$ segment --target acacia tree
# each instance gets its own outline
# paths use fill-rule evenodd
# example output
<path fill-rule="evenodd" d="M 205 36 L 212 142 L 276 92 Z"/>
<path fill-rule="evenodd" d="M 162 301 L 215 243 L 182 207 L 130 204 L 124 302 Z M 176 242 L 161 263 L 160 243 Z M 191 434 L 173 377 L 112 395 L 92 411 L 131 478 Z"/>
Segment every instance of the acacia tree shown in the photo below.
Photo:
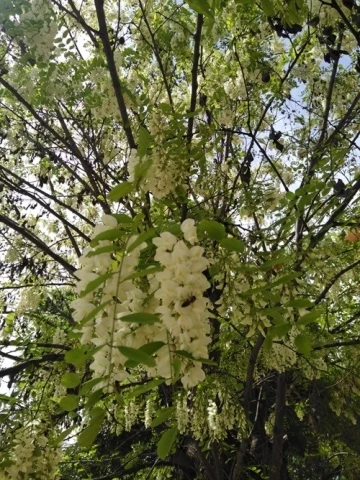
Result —
<path fill-rule="evenodd" d="M 86 478 L 272 479 L 350 479 L 358 476 L 359 438 L 356 427 L 359 408 L 359 273 L 358 144 L 360 114 L 359 72 L 360 8 L 354 0 L 258 0 L 116 1 L 45 0 L 5 0 L 0 3 L 1 55 L 0 145 L 2 313 L 1 357 L 10 361 L 0 371 L 9 388 L 1 397 L 1 479 Z"/>

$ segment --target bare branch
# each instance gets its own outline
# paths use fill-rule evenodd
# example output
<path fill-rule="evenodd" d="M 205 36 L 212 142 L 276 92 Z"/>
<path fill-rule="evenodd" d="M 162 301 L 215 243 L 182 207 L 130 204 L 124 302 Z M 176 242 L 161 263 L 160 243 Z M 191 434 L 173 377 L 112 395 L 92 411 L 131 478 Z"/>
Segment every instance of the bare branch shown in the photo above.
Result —
<path fill-rule="evenodd" d="M 64 354 L 47 354 L 39 358 L 33 358 L 8 368 L 0 370 L 0 378 L 7 376 L 12 376 L 17 374 L 21 372 L 30 366 L 39 365 L 43 363 L 48 362 L 60 361 L 64 359 Z"/>
<path fill-rule="evenodd" d="M 357 261 L 349 265 L 340 271 L 335 275 L 332 278 L 321 293 L 317 298 L 314 303 L 314 305 L 316 305 L 320 303 L 326 296 L 326 295 L 331 288 L 340 277 L 346 273 L 354 268 L 355 268 L 360 265 L 360 260 Z"/>
<path fill-rule="evenodd" d="M 54 252 L 48 247 L 46 243 L 39 239 L 36 235 L 25 228 L 20 226 L 15 222 L 9 218 L 1 214 L 0 215 L 0 222 L 19 233 L 22 236 L 27 239 L 44 253 L 52 258 L 64 268 L 68 272 L 73 276 L 76 269 L 59 255 Z"/>
<path fill-rule="evenodd" d="M 118 75 L 108 34 L 104 9 L 104 0 L 94 0 L 95 2 L 96 11 L 98 20 L 101 40 L 103 45 L 103 49 L 106 57 L 110 75 L 122 120 L 124 132 L 127 138 L 128 144 L 131 149 L 135 149 L 138 148 L 134 139 L 128 114 L 123 94 L 120 80 Z"/>

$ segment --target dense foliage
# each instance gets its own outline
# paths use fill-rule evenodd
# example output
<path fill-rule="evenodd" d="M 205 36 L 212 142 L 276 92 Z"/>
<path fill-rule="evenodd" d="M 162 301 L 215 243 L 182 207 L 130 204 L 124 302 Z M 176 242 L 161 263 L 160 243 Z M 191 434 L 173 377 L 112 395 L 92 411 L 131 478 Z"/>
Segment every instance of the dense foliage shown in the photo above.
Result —
<path fill-rule="evenodd" d="M 196 479 L 343 480 L 359 478 L 360 438 L 358 427 L 360 401 L 359 258 L 360 5 L 352 0 L 0 0 L 0 158 L 1 312 L 0 479 Z"/>

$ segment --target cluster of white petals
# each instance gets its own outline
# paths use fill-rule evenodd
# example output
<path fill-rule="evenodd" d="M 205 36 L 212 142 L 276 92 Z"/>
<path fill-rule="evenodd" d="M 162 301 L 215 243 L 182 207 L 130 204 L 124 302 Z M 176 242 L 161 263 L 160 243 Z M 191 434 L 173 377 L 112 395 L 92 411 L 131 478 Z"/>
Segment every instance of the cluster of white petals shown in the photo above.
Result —
<path fill-rule="evenodd" d="M 163 267 L 161 272 L 147 276 L 147 286 L 142 289 L 131 277 L 138 267 L 140 252 L 147 245 L 143 243 L 133 249 L 128 248 L 137 238 L 132 236 L 124 247 L 124 252 L 118 261 L 111 256 L 112 250 L 104 252 L 113 242 L 109 240 L 100 240 L 95 249 L 87 248 L 80 259 L 82 268 L 75 273 L 79 280 L 76 287 L 79 297 L 72 302 L 74 320 L 80 323 L 81 343 L 91 343 L 97 347 L 90 366 L 95 378 L 104 378 L 99 386 L 112 389 L 115 381 L 122 381 L 130 374 L 125 365 L 128 359 L 120 352 L 118 347 L 128 347 L 137 349 L 152 342 L 163 342 L 164 346 L 156 352 L 155 361 L 157 365 L 150 367 L 144 366 L 149 377 L 160 376 L 171 382 L 174 373 L 172 362 L 176 356 L 181 364 L 179 375 L 185 388 L 193 387 L 205 378 L 205 374 L 201 367 L 201 358 L 208 358 L 208 350 L 210 327 L 208 319 L 207 299 L 202 295 L 210 285 L 203 273 L 209 263 L 203 255 L 205 249 L 196 245 L 197 237 L 195 222 L 189 218 L 180 225 L 185 240 L 178 240 L 172 233 L 164 232 L 152 242 L 157 248 L 154 259 Z M 122 321 L 123 316 L 140 312 L 158 314 L 159 321 L 152 324 L 141 324 Z M 110 215 L 104 215 L 101 223 L 94 228 L 93 239 L 104 232 L 117 228 L 117 219 Z M 99 284 L 87 293 L 88 284 L 102 277 Z M 187 352 L 188 356 L 176 354 L 177 350 Z M 100 248 L 104 249 L 101 254 L 95 251 Z M 97 307 L 99 311 L 91 316 Z"/>
<path fill-rule="evenodd" d="M 140 160 L 136 149 L 132 149 L 129 157 L 128 164 L 128 168 L 129 176 L 128 180 L 132 183 L 135 179 L 135 170 L 137 165 L 139 164 Z"/>
<path fill-rule="evenodd" d="M 59 462 L 61 458 L 61 449 L 50 447 L 48 438 L 43 434 L 38 432 L 36 428 L 32 424 L 26 427 L 22 427 L 17 430 L 14 435 L 9 464 L 3 470 L 0 466 L 0 478 L 6 480 L 23 480 L 31 478 L 35 480 L 43 480 L 54 479 Z"/>
<path fill-rule="evenodd" d="M 168 117 L 161 111 L 155 108 L 149 113 L 148 124 L 148 129 L 154 141 L 154 145 L 146 155 L 140 157 L 136 149 L 132 149 L 128 161 L 129 181 L 139 180 L 135 178 L 136 169 L 140 166 L 147 165 L 146 174 L 141 180 L 141 189 L 145 192 L 151 192 L 155 198 L 161 199 L 174 192 L 176 188 L 184 184 L 184 180 L 188 174 L 188 170 L 185 163 L 181 158 L 178 148 L 173 143 L 168 141 L 168 135 L 173 136 L 173 132 Z M 158 102 L 158 91 L 156 97 Z"/>
<path fill-rule="evenodd" d="M 188 406 L 187 397 L 186 395 L 179 395 L 176 402 L 176 413 L 177 423 L 178 429 L 180 433 L 184 433 L 188 432 L 190 415 L 190 410 Z"/>
<path fill-rule="evenodd" d="M 56 34 L 57 34 L 57 25 L 52 17 L 51 8 L 51 3 L 47 0 L 33 0 L 31 3 L 31 9 L 22 13 L 20 17 L 21 24 L 24 29 L 25 41 L 30 47 L 34 47 L 37 55 L 43 58 L 48 58 L 51 52 Z"/>
<path fill-rule="evenodd" d="M 147 244 L 143 243 L 129 252 L 124 254 L 119 262 L 114 261 L 110 252 L 96 254 L 91 248 L 87 248 L 80 259 L 82 268 L 75 273 L 79 279 L 76 289 L 80 297 L 72 302 L 73 317 L 76 322 L 81 322 L 81 343 L 91 343 L 99 348 L 93 356 L 93 361 L 90 367 L 93 371 L 95 378 L 105 378 L 100 386 L 113 385 L 115 381 L 120 381 L 129 376 L 123 366 L 128 359 L 121 354 L 117 347 L 126 345 L 136 349 L 155 339 L 166 339 L 166 335 L 157 335 L 161 329 L 158 325 L 140 325 L 121 321 L 122 317 L 140 310 L 145 296 L 128 277 L 135 272 L 138 263 L 140 252 Z M 117 228 L 117 221 L 112 215 L 103 215 L 101 223 L 94 228 L 93 238 L 104 232 Z M 106 273 L 109 274 L 101 284 L 86 295 L 80 295 L 85 291 L 88 284 Z M 104 306 L 95 316 L 84 323 L 84 318 L 92 312 L 99 304 Z M 96 248 L 111 246 L 112 242 L 108 240 L 100 240 Z M 128 239 L 127 246 L 131 246 L 137 238 L 133 236 Z"/>
<path fill-rule="evenodd" d="M 197 390 L 185 417 L 188 423 L 183 426 L 184 422 L 178 420 L 178 424 L 182 425 L 182 431 L 191 431 L 195 439 L 203 439 L 208 437 L 213 441 L 225 440 L 230 430 L 236 430 L 239 438 L 246 434 L 247 428 L 247 423 L 245 414 L 241 405 L 234 403 L 233 399 L 229 391 L 223 390 L 221 385 L 215 381 L 213 385 L 207 390 Z M 179 414 L 177 409 L 177 416 Z"/>
<path fill-rule="evenodd" d="M 160 303 L 156 310 L 161 316 L 163 323 L 170 334 L 175 350 L 184 350 L 189 353 L 195 358 L 208 358 L 208 347 L 210 336 L 209 312 L 207 308 L 207 300 L 203 295 L 210 285 L 203 273 L 209 265 L 209 261 L 203 256 L 205 250 L 199 246 L 188 247 L 186 243 L 169 232 L 165 232 L 153 240 L 157 248 L 155 259 L 165 268 L 155 276 L 161 286 L 154 294 Z M 182 382 L 185 388 L 194 386 L 205 378 L 205 374 L 201 367 L 201 362 L 190 362 L 182 362 Z M 181 226 L 185 239 L 193 244 L 197 240 L 194 220 L 188 219 L 183 222 Z"/>

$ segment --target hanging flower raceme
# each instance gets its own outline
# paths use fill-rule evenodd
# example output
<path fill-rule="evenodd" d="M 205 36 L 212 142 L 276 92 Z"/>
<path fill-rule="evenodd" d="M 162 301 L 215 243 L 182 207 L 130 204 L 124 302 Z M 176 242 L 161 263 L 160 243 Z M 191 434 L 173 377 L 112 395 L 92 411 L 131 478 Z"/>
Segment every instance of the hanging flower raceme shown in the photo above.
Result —
<path fill-rule="evenodd" d="M 210 332 L 209 313 L 207 306 L 207 300 L 203 295 L 210 285 L 203 273 L 209 265 L 209 261 L 203 257 L 204 250 L 201 246 L 188 246 L 183 240 L 179 240 L 172 233 L 165 232 L 153 240 L 157 248 L 155 259 L 164 267 L 163 271 L 156 274 L 155 276 L 160 285 L 155 294 L 160 303 L 156 310 L 161 316 L 163 323 L 170 335 L 175 350 L 186 351 L 195 359 L 208 358 L 208 345 L 211 341 L 209 336 Z M 201 362 L 187 362 L 182 363 L 182 382 L 185 387 L 191 387 L 204 380 L 205 374 L 201 367 Z M 189 219 L 183 222 L 181 226 L 186 241 L 192 245 L 197 242 L 196 228 L 193 220 Z"/>
<path fill-rule="evenodd" d="M 0 463 L 0 478 L 6 480 L 25 480 L 29 479 L 40 480 L 46 480 L 55 478 L 56 471 L 61 457 L 61 450 L 59 446 L 54 446 L 49 439 L 48 432 L 41 432 L 40 425 L 32 423 L 21 427 L 14 432 L 12 440 L 12 449 L 11 447 L 9 458 Z"/>
<path fill-rule="evenodd" d="M 91 343 L 97 347 L 90 366 L 96 378 L 104 378 L 100 385 L 112 389 L 115 382 L 124 380 L 129 374 L 129 358 L 124 355 L 124 348 L 139 349 L 149 344 L 157 344 L 157 349 L 152 354 L 153 362 L 144 366 L 149 377 L 160 376 L 171 382 L 175 374 L 174 361 L 177 360 L 177 376 L 181 378 L 184 387 L 188 388 L 194 386 L 205 378 L 205 374 L 201 367 L 202 359 L 208 359 L 208 350 L 210 327 L 208 320 L 209 314 L 204 292 L 211 286 L 202 272 L 208 267 L 209 262 L 203 255 L 205 249 L 196 245 L 197 237 L 194 221 L 189 219 L 181 224 L 184 240 L 180 240 L 168 231 L 153 239 L 153 244 L 157 247 L 154 259 L 164 268 L 154 275 L 141 274 L 145 281 L 140 283 L 135 279 L 139 266 L 140 251 L 148 246 L 145 242 L 139 244 L 136 236 L 129 237 L 123 246 L 119 258 L 114 257 L 115 250 L 112 240 L 100 240 L 108 230 L 117 230 L 117 219 L 109 214 L 102 217 L 102 224 L 95 227 L 93 238 L 98 241 L 95 249 L 87 248 L 80 260 L 82 268 L 76 272 L 79 281 L 76 288 L 79 298 L 72 302 L 74 320 L 80 324 L 81 343 Z M 129 321 L 129 316 L 135 313 L 143 313 L 152 314 L 157 321 L 143 324 Z"/>
<path fill-rule="evenodd" d="M 137 349 L 158 335 L 159 327 L 150 325 L 140 326 L 134 323 L 124 322 L 120 318 L 138 311 L 142 306 L 142 301 L 145 297 L 129 277 L 136 271 L 141 250 L 146 247 L 146 243 L 142 243 L 135 248 L 130 249 L 136 240 L 136 235 L 127 239 L 123 254 L 118 261 L 112 255 L 115 250 L 110 240 L 100 240 L 97 244 L 96 249 L 87 248 L 80 260 L 82 268 L 75 273 L 79 280 L 76 290 L 80 297 L 71 303 L 74 310 L 73 316 L 76 322 L 80 322 L 82 335 L 80 341 L 85 344 L 90 342 L 98 348 L 93 357 L 93 361 L 90 366 L 94 373 L 94 378 L 105 378 L 99 386 L 107 386 L 111 391 L 115 381 L 120 381 L 129 376 L 123 365 L 129 359 L 120 353 L 118 346 L 127 346 Z M 93 239 L 107 231 L 116 229 L 118 225 L 114 216 L 104 215 L 101 224 L 95 227 Z"/>

